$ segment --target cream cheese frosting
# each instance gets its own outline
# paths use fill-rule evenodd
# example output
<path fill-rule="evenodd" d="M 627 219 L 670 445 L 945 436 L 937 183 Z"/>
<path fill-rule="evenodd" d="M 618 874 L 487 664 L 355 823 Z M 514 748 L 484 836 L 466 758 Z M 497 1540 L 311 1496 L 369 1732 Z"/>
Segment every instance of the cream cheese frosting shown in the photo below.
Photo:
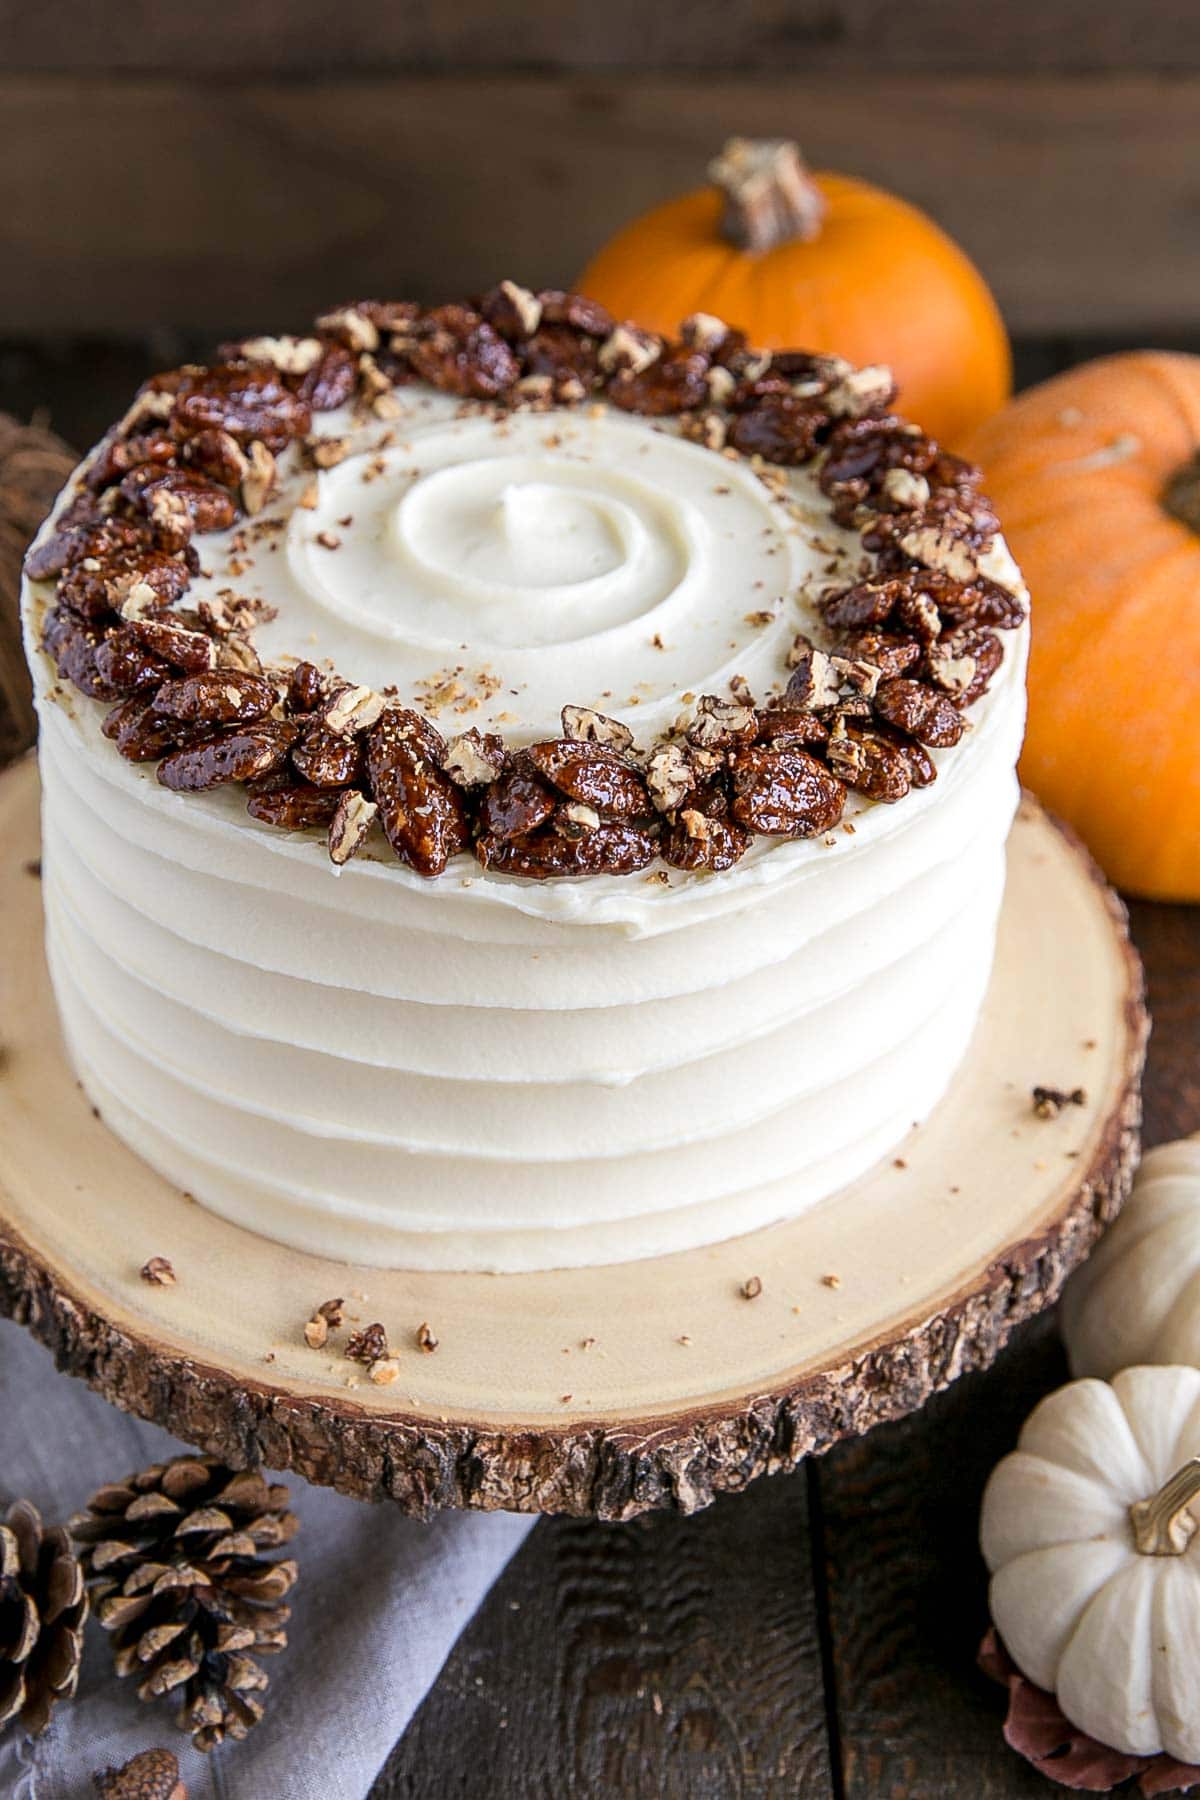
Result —
<path fill-rule="evenodd" d="M 968 1043 L 989 978 L 1023 719 L 1027 627 L 1006 635 L 1004 663 L 955 751 L 934 754 L 939 779 L 892 808 L 851 797 L 842 826 L 811 840 L 762 839 L 728 872 L 521 882 L 459 857 L 432 883 L 373 850 L 334 872 L 319 840 L 257 824 L 234 789 L 184 796 L 159 786 L 152 767 L 123 762 L 99 733 L 102 708 L 57 684 L 45 654 L 32 650 L 41 720 L 48 956 L 68 1044 L 83 1084 L 112 1128 L 167 1177 L 219 1213 L 298 1248 L 361 1263 L 424 1268 L 529 1269 L 651 1256 L 740 1233 L 823 1200 L 894 1146 L 942 1095 Z M 190 602 L 234 588 L 278 610 L 256 636 L 263 660 L 302 656 L 427 706 L 445 729 L 495 728 L 517 742 L 554 734 L 563 701 L 598 707 L 648 742 L 679 713 L 682 695 L 725 691 L 735 676 L 765 696 L 797 631 L 813 628 L 819 591 L 863 572 L 859 538 L 838 530 L 809 470 L 770 473 L 601 406 L 493 416 L 419 387 L 400 391 L 394 421 L 323 416 L 337 459 L 315 475 L 293 450 L 280 459 L 279 496 L 252 528 L 204 537 Z M 1020 581 L 999 542 L 990 569 L 1012 587 Z M 45 595 L 26 591 L 31 644 Z"/>

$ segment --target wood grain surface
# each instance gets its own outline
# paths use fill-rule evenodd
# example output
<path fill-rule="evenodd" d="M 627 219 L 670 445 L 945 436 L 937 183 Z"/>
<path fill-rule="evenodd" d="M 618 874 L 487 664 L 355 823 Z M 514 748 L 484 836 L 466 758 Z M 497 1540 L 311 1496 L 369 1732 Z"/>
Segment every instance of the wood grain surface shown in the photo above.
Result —
<path fill-rule="evenodd" d="M 977 1501 L 988 1468 L 1011 1447 L 1028 1408 L 1066 1374 L 1050 1318 L 1025 1326 L 989 1372 L 966 1377 L 913 1419 L 887 1426 L 792 1475 L 769 1479 L 689 1520 L 658 1514 L 622 1527 L 548 1521 L 538 1526 L 484 1604 L 374 1787 L 372 1800 L 558 1800 L 558 1796 L 770 1800 L 1049 1800 L 1063 1792 L 1032 1772 L 1001 1741 L 1002 1695 L 973 1671 L 973 1653 L 984 1619 L 985 1572 L 975 1552 Z M 1200 909 L 1134 903 L 1131 926 L 1145 963 L 1154 1020 L 1145 1090 L 1147 1143 L 1200 1129 Z M 90 441 L 146 366 L 171 359 L 142 344 L 125 350 L 50 342 L 0 354 L 0 404 L 24 413 L 49 396 L 60 431 L 77 442 Z M 1039 378 L 1082 352 L 1043 340 L 1018 347 L 1025 378 Z"/>
<path fill-rule="evenodd" d="M 205 329 L 299 325 L 330 301 L 363 292 L 440 298 L 477 290 L 510 273 L 532 284 L 569 282 L 604 238 L 638 210 L 703 181 L 706 163 L 727 133 L 797 135 L 816 166 L 841 167 L 882 182 L 931 211 L 979 262 L 1016 332 L 1165 331 L 1188 325 L 1200 282 L 1193 171 L 1200 157 L 1200 74 L 1147 72 L 1077 75 L 890 72 L 873 62 L 868 76 L 810 71 L 729 76 L 718 62 L 702 74 L 509 74 L 472 77 L 318 73 L 293 81 L 224 77 L 201 81 L 160 73 L 0 75 L 0 135 L 23 150 L 0 161 L 0 334 L 130 333 L 162 320 Z"/>
<path fill-rule="evenodd" d="M 324 0 L 242 0 L 234 32 L 214 29 L 214 14 L 185 0 L 122 0 L 120 7 L 100 7 L 83 0 L 0 0 L 0 36 L 8 68 L 18 70 L 281 72 L 479 69 L 683 69 L 727 75 L 740 70 L 981 69 L 1087 71 L 1143 67 L 1200 69 L 1200 15 L 1189 0 L 1042 0 L 1041 4 L 963 4 L 963 0 L 924 0 L 903 7 L 877 0 L 655 0 L 609 0 L 604 6 L 564 6 L 560 0 L 444 0 L 381 8 L 375 0 L 343 0 L 333 14 Z"/>

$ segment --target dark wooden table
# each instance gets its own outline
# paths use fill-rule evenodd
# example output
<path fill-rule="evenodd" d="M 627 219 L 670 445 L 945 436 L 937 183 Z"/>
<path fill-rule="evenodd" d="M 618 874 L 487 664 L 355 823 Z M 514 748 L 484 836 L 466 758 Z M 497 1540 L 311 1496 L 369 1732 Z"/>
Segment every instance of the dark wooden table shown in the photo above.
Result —
<path fill-rule="evenodd" d="M 921 1413 L 690 1518 L 656 1515 L 619 1527 L 547 1519 L 538 1525 L 472 1622 L 379 1778 L 371 1800 L 519 1800 L 626 1795 L 642 1800 L 793 1796 L 823 1800 L 994 1800 L 1060 1793 L 1008 1751 L 1000 1736 L 1003 1696 L 974 1669 L 975 1650 L 986 1624 L 986 1581 L 975 1538 L 982 1485 L 1036 1400 L 1066 1377 L 1053 1317 L 1024 1328 L 990 1371 L 963 1379 Z M 1200 1128 L 1200 909 L 1135 904 L 1132 929 L 1146 965 L 1154 1024 L 1145 1094 L 1147 1144 Z M 146 345 L 0 346 L 0 407 L 22 415 L 42 406 L 69 440 L 87 443 L 119 411 L 140 374 L 192 348 L 183 338 Z M 1095 346 L 1023 345 L 1018 367 L 1028 381 L 1066 364 Z"/>

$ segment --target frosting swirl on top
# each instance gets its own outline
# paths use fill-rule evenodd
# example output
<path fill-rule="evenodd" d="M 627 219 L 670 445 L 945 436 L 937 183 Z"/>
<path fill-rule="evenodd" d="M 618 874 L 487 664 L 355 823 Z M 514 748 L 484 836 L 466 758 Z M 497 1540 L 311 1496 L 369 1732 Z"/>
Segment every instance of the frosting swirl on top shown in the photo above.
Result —
<path fill-rule="evenodd" d="M 849 556 L 858 543 L 772 490 L 744 462 L 721 459 L 676 435 L 607 410 L 462 417 L 438 396 L 404 396 L 393 446 L 362 449 L 318 476 L 315 506 L 294 508 L 287 529 L 286 558 L 256 556 L 242 583 L 279 612 L 258 634 L 265 655 L 300 648 L 377 688 L 393 683 L 404 697 L 463 663 L 494 678 L 471 687 L 459 718 L 525 738 L 556 733 L 563 700 L 596 705 L 644 731 L 670 723 L 683 692 L 722 692 L 736 673 L 766 688 L 778 675 L 796 630 L 814 625 L 795 598 L 818 574 L 838 539 Z M 207 582 L 219 587 L 229 579 L 217 544 Z"/>

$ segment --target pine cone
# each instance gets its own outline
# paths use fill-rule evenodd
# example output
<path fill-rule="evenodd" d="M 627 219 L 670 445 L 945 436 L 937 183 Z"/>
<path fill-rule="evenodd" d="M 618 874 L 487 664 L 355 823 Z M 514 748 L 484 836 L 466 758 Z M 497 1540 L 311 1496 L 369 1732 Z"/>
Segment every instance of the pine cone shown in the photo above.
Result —
<path fill-rule="evenodd" d="M 81 1550 L 96 1618 L 113 1635 L 117 1675 L 142 1674 L 138 1697 L 149 1700 L 176 1691 L 183 1700 L 178 1722 L 205 1752 L 228 1736 L 240 1740 L 260 1719 L 264 1709 L 258 1694 L 269 1682 L 255 1658 L 284 1649 L 289 1608 L 278 1603 L 296 1581 L 296 1563 L 263 1555 L 294 1537 L 299 1522 L 287 1508 L 288 1488 L 269 1484 L 258 1471 L 235 1472 L 212 1459 L 184 1456 L 101 1488 L 69 1526 Z"/>
<path fill-rule="evenodd" d="M 81 1565 L 64 1527 L 44 1530 L 38 1510 L 26 1500 L 13 1503 L 0 1527 L 0 1730 L 16 1718 L 31 1736 L 44 1731 L 57 1700 L 74 1695 L 78 1680 L 88 1602 Z"/>
<path fill-rule="evenodd" d="M 94 1774 L 93 1781 L 96 1791 L 110 1800 L 187 1800 L 187 1790 L 180 1776 L 178 1760 L 172 1751 L 156 1748 L 140 1752 L 120 1768 L 111 1768 Z"/>

